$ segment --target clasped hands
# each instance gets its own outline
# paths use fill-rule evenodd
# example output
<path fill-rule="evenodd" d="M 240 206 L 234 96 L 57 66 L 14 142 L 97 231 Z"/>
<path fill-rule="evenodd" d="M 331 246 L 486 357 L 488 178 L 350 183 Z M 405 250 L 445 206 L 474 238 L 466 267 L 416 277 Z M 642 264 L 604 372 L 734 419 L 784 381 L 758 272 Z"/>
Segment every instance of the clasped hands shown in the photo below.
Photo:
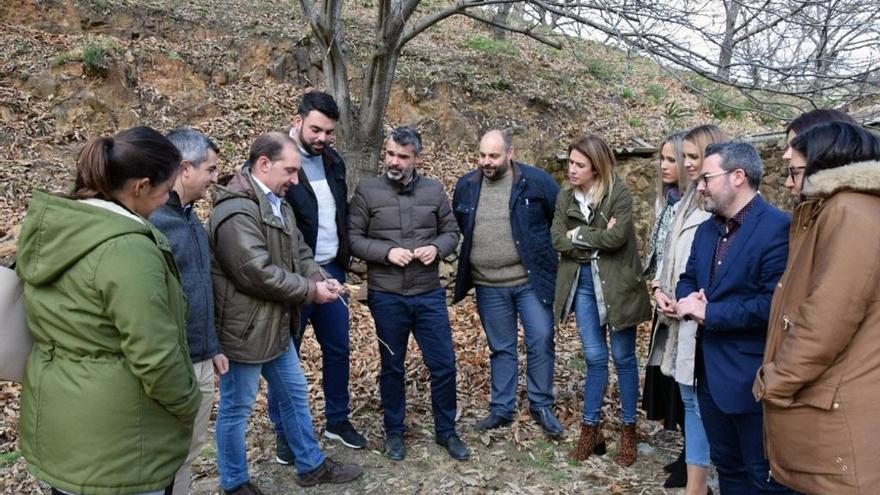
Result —
<path fill-rule="evenodd" d="M 654 297 L 657 304 L 657 309 L 668 318 L 681 320 L 682 319 L 692 319 L 703 325 L 705 319 L 705 313 L 708 302 L 703 289 L 701 289 L 697 292 L 693 292 L 689 295 L 677 301 L 674 300 L 661 289 L 657 288 L 654 292 Z"/>
<path fill-rule="evenodd" d="M 390 263 L 397 266 L 402 267 L 417 259 L 425 265 L 429 265 L 434 262 L 438 253 L 438 248 L 433 245 L 426 245 L 411 251 L 407 249 L 399 247 L 392 248 L 387 254 L 387 258 Z"/>

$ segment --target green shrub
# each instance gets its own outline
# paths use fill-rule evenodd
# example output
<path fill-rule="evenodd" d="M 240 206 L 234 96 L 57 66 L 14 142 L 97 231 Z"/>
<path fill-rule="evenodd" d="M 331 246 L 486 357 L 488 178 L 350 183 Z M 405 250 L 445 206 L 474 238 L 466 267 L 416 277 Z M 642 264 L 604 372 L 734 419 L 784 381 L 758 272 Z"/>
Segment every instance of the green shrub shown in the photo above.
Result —
<path fill-rule="evenodd" d="M 616 71 L 607 60 L 595 58 L 588 58 L 585 63 L 585 69 L 587 73 L 595 79 L 605 82 L 610 82 L 616 78 Z"/>
<path fill-rule="evenodd" d="M 72 61 L 80 59 L 80 54 L 73 51 L 64 51 L 53 56 L 50 60 L 50 66 L 54 67 L 65 64 Z"/>
<path fill-rule="evenodd" d="M 488 86 L 493 89 L 500 91 L 508 91 L 512 89 L 512 85 L 506 79 L 498 78 L 488 83 Z"/>
<path fill-rule="evenodd" d="M 480 36 L 469 39 L 466 43 L 466 47 L 491 55 L 497 55 L 518 56 L 519 54 L 518 50 L 508 42 L 504 41 L 496 40 L 481 36 Z"/>
<path fill-rule="evenodd" d="M 645 91 L 652 99 L 655 104 L 656 104 L 663 100 L 667 94 L 667 91 L 665 87 L 659 84 L 655 83 L 651 83 L 646 86 Z"/>
<path fill-rule="evenodd" d="M 104 77 L 109 69 L 111 56 L 108 50 L 104 46 L 92 42 L 88 42 L 83 49 L 82 60 L 84 71 L 87 75 Z"/>

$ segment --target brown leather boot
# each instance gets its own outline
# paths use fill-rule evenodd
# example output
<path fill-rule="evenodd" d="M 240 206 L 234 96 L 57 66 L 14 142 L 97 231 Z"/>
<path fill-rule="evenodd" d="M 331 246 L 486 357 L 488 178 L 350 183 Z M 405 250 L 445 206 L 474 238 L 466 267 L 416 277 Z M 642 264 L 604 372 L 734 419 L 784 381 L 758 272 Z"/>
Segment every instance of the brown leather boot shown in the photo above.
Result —
<path fill-rule="evenodd" d="M 637 441 L 636 424 L 624 424 L 621 429 L 620 437 L 618 443 L 618 449 L 616 460 L 621 466 L 630 466 L 635 462 L 637 453 Z"/>
<path fill-rule="evenodd" d="M 594 425 L 582 424 L 580 435 L 577 445 L 571 452 L 569 457 L 573 460 L 580 461 L 587 459 L 591 454 L 602 455 L 606 452 L 605 440 L 601 430 L 601 424 Z"/>

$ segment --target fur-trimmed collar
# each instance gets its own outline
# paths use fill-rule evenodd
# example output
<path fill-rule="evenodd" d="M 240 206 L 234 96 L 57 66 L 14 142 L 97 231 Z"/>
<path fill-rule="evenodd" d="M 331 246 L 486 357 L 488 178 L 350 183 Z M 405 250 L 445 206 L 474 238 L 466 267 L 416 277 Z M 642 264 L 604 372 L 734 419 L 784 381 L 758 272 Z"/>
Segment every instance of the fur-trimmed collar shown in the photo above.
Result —
<path fill-rule="evenodd" d="M 848 190 L 880 195 L 880 161 L 866 161 L 851 164 L 840 167 L 820 171 L 805 179 L 803 194 L 808 197 L 828 197 L 839 191 Z"/>

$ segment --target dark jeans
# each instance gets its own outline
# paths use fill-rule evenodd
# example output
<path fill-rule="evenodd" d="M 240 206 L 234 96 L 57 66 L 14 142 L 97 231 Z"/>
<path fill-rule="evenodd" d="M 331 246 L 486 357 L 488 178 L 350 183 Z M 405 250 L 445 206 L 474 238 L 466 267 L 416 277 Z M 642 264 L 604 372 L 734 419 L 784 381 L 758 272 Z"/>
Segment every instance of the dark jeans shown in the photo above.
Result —
<path fill-rule="evenodd" d="M 368 304 L 374 320 L 378 337 L 389 346 L 393 354 L 382 343 L 378 343 L 381 358 L 380 391 L 386 434 L 403 434 L 406 430 L 404 422 L 406 405 L 405 392 L 405 358 L 410 332 L 414 336 L 422 352 L 424 361 L 430 373 L 432 406 L 436 438 L 444 439 L 455 433 L 456 399 L 456 366 L 444 288 L 439 288 L 423 294 L 408 296 L 372 290 L 368 292 Z"/>
<path fill-rule="evenodd" d="M 350 372 L 349 309 L 341 300 L 325 304 L 311 304 L 303 307 L 301 313 L 300 339 L 293 339 L 298 354 L 301 346 L 303 333 L 307 324 L 311 322 L 315 336 L 321 348 L 322 356 L 322 384 L 325 401 L 325 416 L 328 424 L 339 423 L 347 420 L 350 412 L 349 380 Z M 283 437 L 283 431 L 276 401 L 269 393 L 267 397 L 269 415 L 278 433 Z M 338 265 L 332 262 L 322 266 L 331 276 L 340 282 L 345 282 L 345 271 Z"/>
<path fill-rule="evenodd" d="M 701 377 L 697 390 L 700 414 L 709 441 L 710 457 L 718 472 L 720 492 L 724 495 L 749 495 L 782 493 L 791 494 L 796 493 L 770 478 L 769 464 L 764 455 L 763 442 L 762 413 L 732 414 L 725 413 L 719 409 L 705 383 L 705 378 Z"/>

